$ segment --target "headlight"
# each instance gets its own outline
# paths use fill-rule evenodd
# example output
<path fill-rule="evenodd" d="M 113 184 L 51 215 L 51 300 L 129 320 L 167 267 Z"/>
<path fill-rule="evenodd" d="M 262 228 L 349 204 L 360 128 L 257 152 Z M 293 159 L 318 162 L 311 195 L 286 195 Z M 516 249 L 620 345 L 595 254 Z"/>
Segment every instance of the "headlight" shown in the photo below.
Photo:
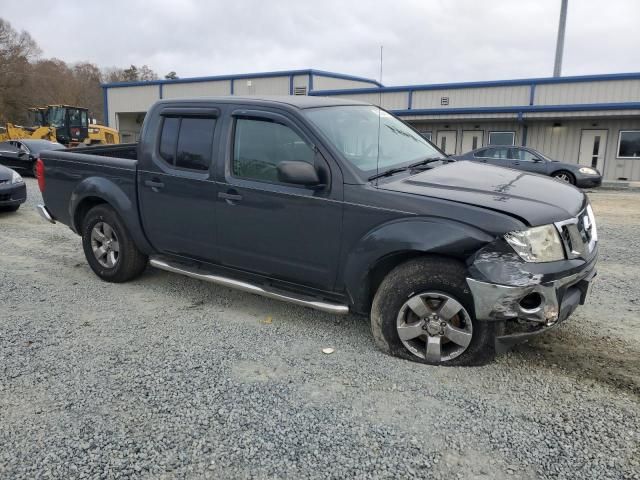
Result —
<path fill-rule="evenodd" d="M 579 169 L 580 174 L 581 173 L 591 175 L 599 175 L 599 172 L 596 170 L 592 168 L 588 167 L 583 167 Z"/>
<path fill-rule="evenodd" d="M 11 184 L 16 184 L 23 183 L 23 178 L 17 172 L 13 171 L 12 173 Z"/>
<path fill-rule="evenodd" d="M 525 262 L 549 262 L 565 259 L 564 251 L 559 234 L 555 226 L 551 224 L 542 226 L 534 227 L 524 231 L 516 231 L 508 233 L 503 237 L 509 244 Z"/>

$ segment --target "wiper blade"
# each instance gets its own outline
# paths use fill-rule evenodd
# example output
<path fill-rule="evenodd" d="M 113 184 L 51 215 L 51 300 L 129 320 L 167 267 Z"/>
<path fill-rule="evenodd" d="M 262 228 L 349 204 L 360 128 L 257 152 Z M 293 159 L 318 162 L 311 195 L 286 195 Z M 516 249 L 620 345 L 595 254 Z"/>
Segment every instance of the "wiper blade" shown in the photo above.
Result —
<path fill-rule="evenodd" d="M 448 163 L 449 159 L 445 157 L 430 157 L 411 164 L 406 168 L 410 169 L 417 168 L 417 167 L 438 161 L 443 161 Z"/>
<path fill-rule="evenodd" d="M 394 175 L 392 174 L 398 173 L 404 171 L 405 171 L 410 168 L 408 167 L 399 167 L 395 168 L 392 168 L 388 170 L 379 173 L 371 176 L 367 179 L 370 181 L 379 178 Z"/>

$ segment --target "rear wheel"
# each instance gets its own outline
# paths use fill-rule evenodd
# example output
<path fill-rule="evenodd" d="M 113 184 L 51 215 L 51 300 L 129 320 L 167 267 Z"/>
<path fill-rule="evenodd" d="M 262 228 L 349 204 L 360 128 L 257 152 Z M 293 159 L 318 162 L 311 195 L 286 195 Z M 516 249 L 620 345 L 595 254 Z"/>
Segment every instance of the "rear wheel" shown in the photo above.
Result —
<path fill-rule="evenodd" d="M 566 171 L 559 171 L 553 174 L 553 178 L 559 181 L 573 185 L 575 185 L 575 177 L 570 172 Z"/>
<path fill-rule="evenodd" d="M 495 355 L 495 339 L 496 325 L 490 322 L 481 322 L 474 320 L 473 299 L 466 283 L 466 271 L 463 265 L 454 260 L 434 257 L 409 260 L 392 270 L 380 285 L 372 304 L 371 317 L 372 332 L 379 348 L 390 354 L 418 362 L 436 365 L 480 365 L 492 360 Z"/>
<path fill-rule="evenodd" d="M 116 283 L 128 281 L 140 275 L 145 270 L 148 257 L 138 250 L 122 221 L 114 210 L 109 205 L 99 205 L 89 210 L 83 221 L 82 233 L 83 247 L 88 263 L 94 272 L 103 280 Z"/>

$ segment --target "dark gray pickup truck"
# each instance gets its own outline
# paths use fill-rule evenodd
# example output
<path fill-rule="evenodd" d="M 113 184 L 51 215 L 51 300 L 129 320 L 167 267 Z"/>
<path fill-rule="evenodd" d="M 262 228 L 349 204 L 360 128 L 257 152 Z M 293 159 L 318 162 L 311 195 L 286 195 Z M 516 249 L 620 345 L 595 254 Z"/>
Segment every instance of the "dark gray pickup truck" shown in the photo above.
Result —
<path fill-rule="evenodd" d="M 486 362 L 503 349 L 565 320 L 586 297 L 596 273 L 597 235 L 593 212 L 585 194 L 571 186 L 530 173 L 466 162 L 454 162 L 403 122 L 375 106 L 349 101 L 311 97 L 255 98 L 228 97 L 187 100 L 167 100 L 156 103 L 146 115 L 139 144 L 44 152 L 37 163 L 38 180 L 45 204 L 37 207 L 44 218 L 66 224 L 82 237 L 87 262 L 99 277 L 109 282 L 124 282 L 141 274 L 147 265 L 336 314 L 356 313 L 370 315 L 373 335 L 380 348 L 394 355 L 430 364 L 472 365 Z"/>

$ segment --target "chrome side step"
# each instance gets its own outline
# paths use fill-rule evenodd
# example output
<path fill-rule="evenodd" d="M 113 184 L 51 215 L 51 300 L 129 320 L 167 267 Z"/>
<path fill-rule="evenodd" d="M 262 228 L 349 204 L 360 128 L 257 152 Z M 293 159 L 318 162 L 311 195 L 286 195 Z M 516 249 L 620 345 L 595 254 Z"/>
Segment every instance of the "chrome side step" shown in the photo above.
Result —
<path fill-rule="evenodd" d="M 257 285 L 229 278 L 211 274 L 204 273 L 200 273 L 185 266 L 170 263 L 166 261 L 155 258 L 150 258 L 150 265 L 156 268 L 206 281 L 227 287 L 236 289 L 270 298 L 308 307 L 328 313 L 344 315 L 349 312 L 348 306 L 320 301 L 312 300 L 308 300 L 301 297 L 297 297 L 269 291 Z"/>

